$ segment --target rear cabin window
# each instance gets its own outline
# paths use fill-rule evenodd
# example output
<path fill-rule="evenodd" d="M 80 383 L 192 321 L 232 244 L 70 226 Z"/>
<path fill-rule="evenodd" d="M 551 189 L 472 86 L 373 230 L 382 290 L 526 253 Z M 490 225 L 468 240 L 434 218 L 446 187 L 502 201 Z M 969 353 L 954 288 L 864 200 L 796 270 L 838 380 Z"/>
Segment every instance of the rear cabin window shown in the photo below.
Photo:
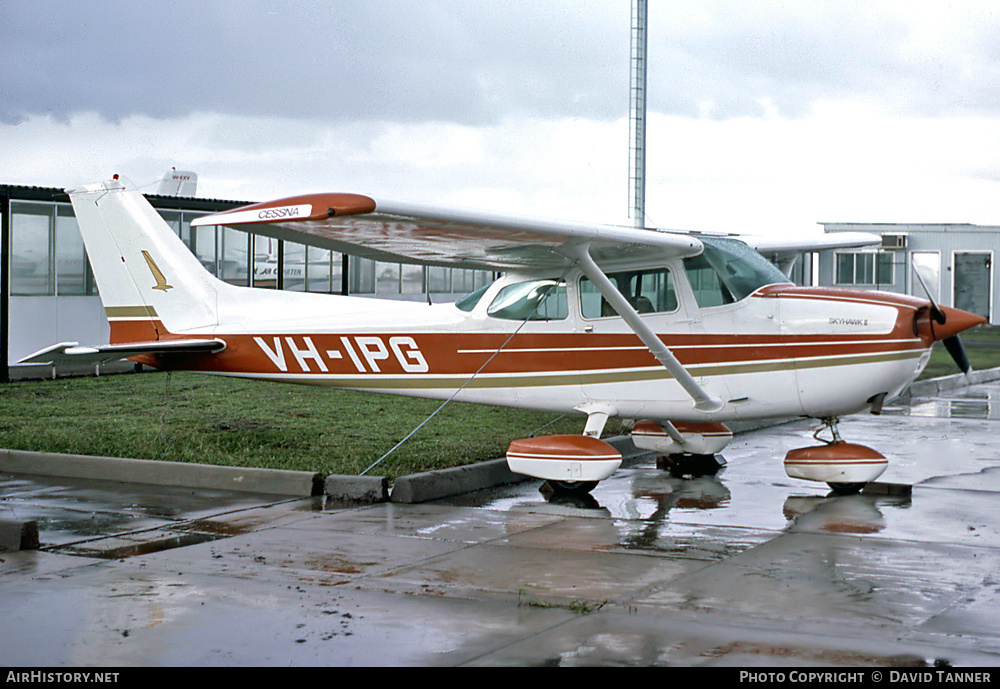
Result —
<path fill-rule="evenodd" d="M 617 288 L 639 314 L 672 312 L 679 308 L 670 271 L 666 269 L 656 269 L 641 271 L 631 271 L 609 274 L 608 278 L 615 284 Z M 616 312 L 600 293 L 595 285 L 585 277 L 580 282 L 581 311 L 584 318 L 595 318 L 617 316 Z"/>
<path fill-rule="evenodd" d="M 463 311 L 469 312 L 473 311 L 491 285 L 492 284 L 488 284 L 468 294 L 456 302 L 455 306 Z"/>
<path fill-rule="evenodd" d="M 535 280 L 509 285 L 500 290 L 486 311 L 491 317 L 510 320 L 562 320 L 568 318 L 568 302 L 565 283 L 558 283 L 554 280 Z"/>

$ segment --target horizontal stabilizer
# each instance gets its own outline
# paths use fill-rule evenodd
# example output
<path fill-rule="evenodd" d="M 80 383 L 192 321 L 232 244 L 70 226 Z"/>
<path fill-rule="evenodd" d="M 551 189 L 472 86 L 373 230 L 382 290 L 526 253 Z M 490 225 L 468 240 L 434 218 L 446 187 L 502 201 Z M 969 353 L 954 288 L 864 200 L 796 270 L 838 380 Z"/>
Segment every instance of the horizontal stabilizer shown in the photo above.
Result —
<path fill-rule="evenodd" d="M 62 343 L 51 346 L 21 360 L 20 364 L 79 365 L 91 365 L 146 354 L 157 354 L 161 355 L 182 354 L 217 353 L 225 349 L 227 343 L 218 339 L 185 339 L 176 340 L 113 344 L 97 346 L 80 346 L 74 342 Z"/>

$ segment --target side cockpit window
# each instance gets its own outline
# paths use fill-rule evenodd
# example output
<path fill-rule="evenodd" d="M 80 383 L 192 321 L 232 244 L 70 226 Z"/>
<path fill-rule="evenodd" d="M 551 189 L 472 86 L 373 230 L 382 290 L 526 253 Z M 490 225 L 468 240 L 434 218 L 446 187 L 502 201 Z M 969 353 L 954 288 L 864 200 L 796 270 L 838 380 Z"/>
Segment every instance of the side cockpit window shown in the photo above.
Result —
<path fill-rule="evenodd" d="M 673 312 L 679 307 L 670 271 L 666 269 L 654 269 L 653 270 L 631 271 L 608 274 L 608 277 L 639 314 Z M 598 318 L 618 315 L 602 296 L 590 280 L 585 277 L 580 282 L 581 311 L 584 318 Z"/>
<path fill-rule="evenodd" d="M 510 320 L 562 320 L 568 318 L 568 303 L 565 283 L 548 280 L 534 280 L 509 285 L 500 290 L 487 309 L 488 315 L 495 318 Z"/>

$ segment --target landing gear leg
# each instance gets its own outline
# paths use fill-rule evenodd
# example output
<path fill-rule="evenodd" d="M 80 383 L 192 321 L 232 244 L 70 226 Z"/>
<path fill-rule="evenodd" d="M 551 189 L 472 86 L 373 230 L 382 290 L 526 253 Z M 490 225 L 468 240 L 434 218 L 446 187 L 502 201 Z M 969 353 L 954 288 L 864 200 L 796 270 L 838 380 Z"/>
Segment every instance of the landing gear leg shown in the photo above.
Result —
<path fill-rule="evenodd" d="M 813 437 L 819 441 L 832 445 L 844 442 L 839 432 L 838 423 L 838 419 L 834 417 L 821 419 L 822 425 L 816 428 L 813 433 Z M 859 493 L 865 486 L 867 482 L 827 482 L 827 484 L 835 495 L 851 495 Z M 825 428 L 829 430 L 833 439 L 827 440 L 819 436 Z"/>

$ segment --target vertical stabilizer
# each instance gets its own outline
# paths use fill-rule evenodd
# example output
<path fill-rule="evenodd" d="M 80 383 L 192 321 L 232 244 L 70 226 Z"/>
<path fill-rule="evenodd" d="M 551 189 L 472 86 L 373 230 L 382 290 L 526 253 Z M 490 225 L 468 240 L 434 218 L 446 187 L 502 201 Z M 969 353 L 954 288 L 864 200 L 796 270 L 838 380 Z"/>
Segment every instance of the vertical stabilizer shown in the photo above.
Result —
<path fill-rule="evenodd" d="M 228 287 L 208 273 L 175 233 L 136 188 L 129 188 L 117 178 L 107 182 L 68 190 L 90 262 L 111 327 L 111 343 L 147 341 L 161 339 L 169 333 L 178 333 L 217 325 L 218 292 Z"/>
<path fill-rule="evenodd" d="M 164 174 L 157 191 L 157 195 L 192 197 L 196 196 L 197 184 L 197 174 L 192 171 L 181 171 L 174 168 Z"/>

